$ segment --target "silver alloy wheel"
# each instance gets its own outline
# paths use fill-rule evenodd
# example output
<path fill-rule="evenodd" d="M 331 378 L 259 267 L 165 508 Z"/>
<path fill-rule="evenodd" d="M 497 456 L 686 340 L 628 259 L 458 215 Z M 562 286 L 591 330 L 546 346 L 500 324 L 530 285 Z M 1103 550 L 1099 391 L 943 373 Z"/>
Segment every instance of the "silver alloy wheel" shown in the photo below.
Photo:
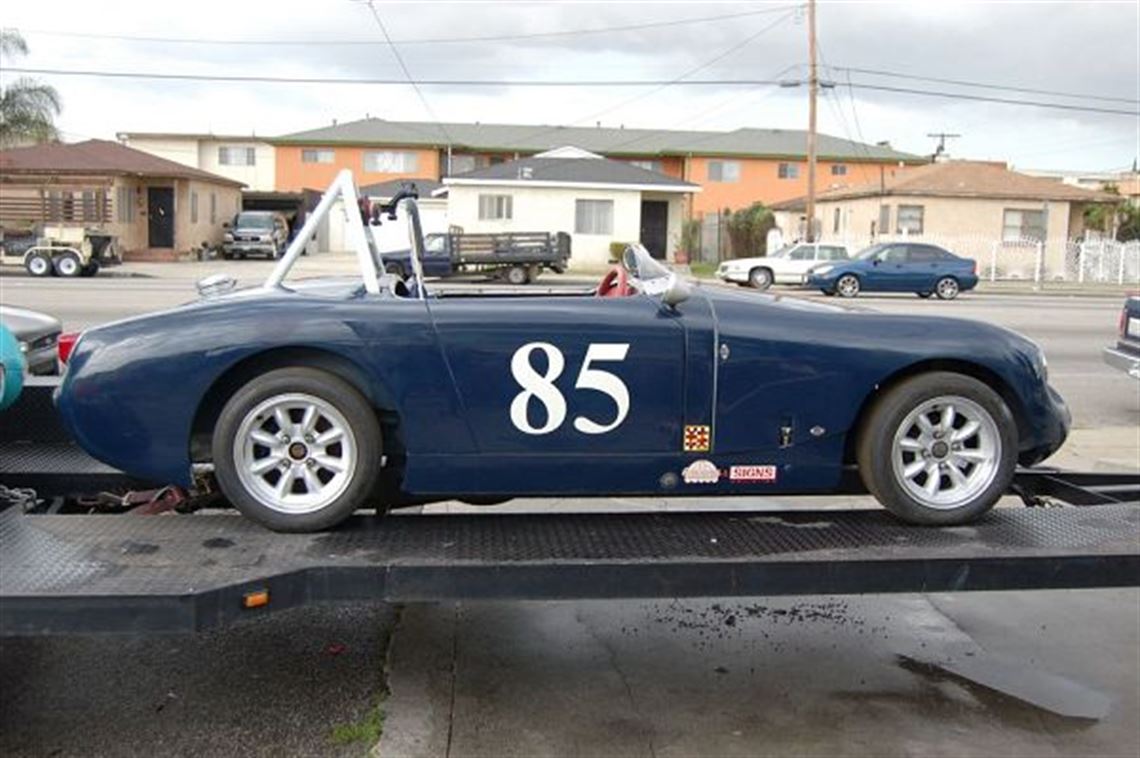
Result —
<path fill-rule="evenodd" d="M 997 475 L 1002 457 L 1002 442 L 996 421 L 987 410 L 973 400 L 959 396 L 940 396 L 925 401 L 907 415 L 894 434 L 891 451 L 892 470 L 897 482 L 907 494 L 921 505 L 938 510 L 949 510 L 967 504 L 990 486 Z"/>
<path fill-rule="evenodd" d="M 766 289 L 772 285 L 772 274 L 768 269 L 762 268 L 758 268 L 751 271 L 749 277 L 750 283 L 754 288 L 761 289 Z"/>
<path fill-rule="evenodd" d="M 233 460 L 239 479 L 248 493 L 270 509 L 291 515 L 316 512 L 333 503 L 350 484 L 358 464 L 358 449 L 353 432 L 345 417 L 330 403 L 313 395 L 301 393 L 286 393 L 268 398 L 249 411 L 241 421 L 233 447 Z"/>
<path fill-rule="evenodd" d="M 44 256 L 36 254 L 30 257 L 27 264 L 28 269 L 31 274 L 35 276 L 42 276 L 46 274 L 50 271 L 51 265 L 50 261 Z"/>
<path fill-rule="evenodd" d="M 839 294 L 844 297 L 853 297 L 858 294 L 860 287 L 858 278 L 853 275 L 849 274 L 841 277 L 836 284 L 836 289 Z"/>
<path fill-rule="evenodd" d="M 952 299 L 956 297 L 959 291 L 959 286 L 956 280 L 947 276 L 937 283 L 937 294 L 940 299 Z"/>

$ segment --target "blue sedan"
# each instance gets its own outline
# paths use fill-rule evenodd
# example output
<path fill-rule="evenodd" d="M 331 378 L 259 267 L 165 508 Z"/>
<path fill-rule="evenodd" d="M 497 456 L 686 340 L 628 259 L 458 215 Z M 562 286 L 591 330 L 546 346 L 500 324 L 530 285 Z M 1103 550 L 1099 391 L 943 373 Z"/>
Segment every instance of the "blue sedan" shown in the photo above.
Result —
<path fill-rule="evenodd" d="M 978 284 L 977 267 L 975 260 L 959 257 L 940 247 L 924 243 L 902 242 L 890 242 L 871 245 L 849 261 L 819 266 L 810 271 L 807 284 L 827 294 L 849 298 L 857 296 L 861 292 L 913 292 L 926 299 L 934 294 L 941 299 L 948 300 L 956 298 L 960 292 L 972 289 Z"/>
<path fill-rule="evenodd" d="M 982 515 L 1009 489 L 1017 464 L 1031 465 L 1053 453 L 1066 438 L 1070 420 L 1065 404 L 1048 383 L 1043 351 L 1031 341 L 985 322 L 851 311 L 831 305 L 689 285 L 635 244 L 594 289 L 554 292 L 428 291 L 418 270 L 408 281 L 387 275 L 361 250 L 362 278 L 283 282 L 298 251 L 290 251 L 263 287 L 229 291 L 212 281 L 197 303 L 88 330 L 73 349 L 57 398 L 58 412 L 78 443 L 94 456 L 143 480 L 220 490 L 244 515 L 278 531 L 329 529 L 361 507 L 393 508 L 452 498 L 483 505 L 521 496 L 712 496 L 869 492 L 901 519 L 922 524 L 961 523 Z"/>

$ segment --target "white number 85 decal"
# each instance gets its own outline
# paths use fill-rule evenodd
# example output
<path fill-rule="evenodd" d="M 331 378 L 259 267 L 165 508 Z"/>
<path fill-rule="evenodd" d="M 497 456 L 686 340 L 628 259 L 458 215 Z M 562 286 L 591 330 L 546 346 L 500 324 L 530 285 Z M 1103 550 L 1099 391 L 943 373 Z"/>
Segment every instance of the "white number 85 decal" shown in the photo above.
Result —
<path fill-rule="evenodd" d="M 533 342 L 522 346 L 514 354 L 511 361 L 511 371 L 515 380 L 523 388 L 510 405 L 510 415 L 513 425 L 522 432 L 533 435 L 543 435 L 553 432 L 561 426 L 567 415 L 566 399 L 554 384 L 565 368 L 565 359 L 562 352 L 554 345 L 543 342 Z M 605 370 L 590 367 L 592 362 L 623 361 L 629 349 L 629 343 L 594 343 L 589 346 L 575 384 L 576 389 L 592 389 L 608 395 L 613 399 L 617 411 L 613 420 L 605 425 L 582 416 L 574 418 L 574 428 L 584 434 L 604 434 L 617 428 L 628 415 L 630 401 L 628 389 L 619 377 Z M 532 426 L 528 418 L 529 405 L 532 398 L 542 403 L 546 413 L 546 422 L 540 427 Z M 540 375 L 531 364 L 531 354 L 537 350 L 544 353 L 547 360 L 546 372 Z"/>

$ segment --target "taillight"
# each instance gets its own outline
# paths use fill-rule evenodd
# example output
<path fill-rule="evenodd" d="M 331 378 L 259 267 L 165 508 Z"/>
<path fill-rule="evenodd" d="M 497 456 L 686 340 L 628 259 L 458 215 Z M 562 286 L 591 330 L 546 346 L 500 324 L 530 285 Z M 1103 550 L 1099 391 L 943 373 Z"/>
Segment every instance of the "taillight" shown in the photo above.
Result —
<path fill-rule="evenodd" d="M 57 347 L 59 361 L 65 364 L 67 363 L 73 350 L 81 335 L 79 332 L 61 334 L 58 340 Z"/>

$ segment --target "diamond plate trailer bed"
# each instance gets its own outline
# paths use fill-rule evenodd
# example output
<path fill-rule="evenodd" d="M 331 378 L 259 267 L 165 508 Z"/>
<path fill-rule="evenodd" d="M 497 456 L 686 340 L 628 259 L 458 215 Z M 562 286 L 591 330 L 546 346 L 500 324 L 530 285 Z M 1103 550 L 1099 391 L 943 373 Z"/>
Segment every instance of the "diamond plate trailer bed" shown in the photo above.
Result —
<path fill-rule="evenodd" d="M 1140 476 L 1023 470 L 1015 487 L 1026 500 L 1050 498 L 1092 507 L 999 508 L 969 527 L 927 528 L 904 525 L 882 510 L 791 512 L 685 512 L 511 515 L 507 514 L 357 516 L 335 531 L 323 534 L 276 534 L 225 510 L 188 515 L 88 514 L 28 513 L 14 504 L 0 512 L 0 635 L 22 635 L 102 632 L 184 632 L 208 629 L 246 616 L 315 603 L 368 599 L 395 602 L 477 599 L 559 599 L 846 594 L 1140 586 Z M 16 408 L 0 416 L 0 484 L 12 487 L 38 484 L 41 497 L 133 485 L 121 475 L 83 456 L 54 424 L 48 384 L 33 384 Z"/>

